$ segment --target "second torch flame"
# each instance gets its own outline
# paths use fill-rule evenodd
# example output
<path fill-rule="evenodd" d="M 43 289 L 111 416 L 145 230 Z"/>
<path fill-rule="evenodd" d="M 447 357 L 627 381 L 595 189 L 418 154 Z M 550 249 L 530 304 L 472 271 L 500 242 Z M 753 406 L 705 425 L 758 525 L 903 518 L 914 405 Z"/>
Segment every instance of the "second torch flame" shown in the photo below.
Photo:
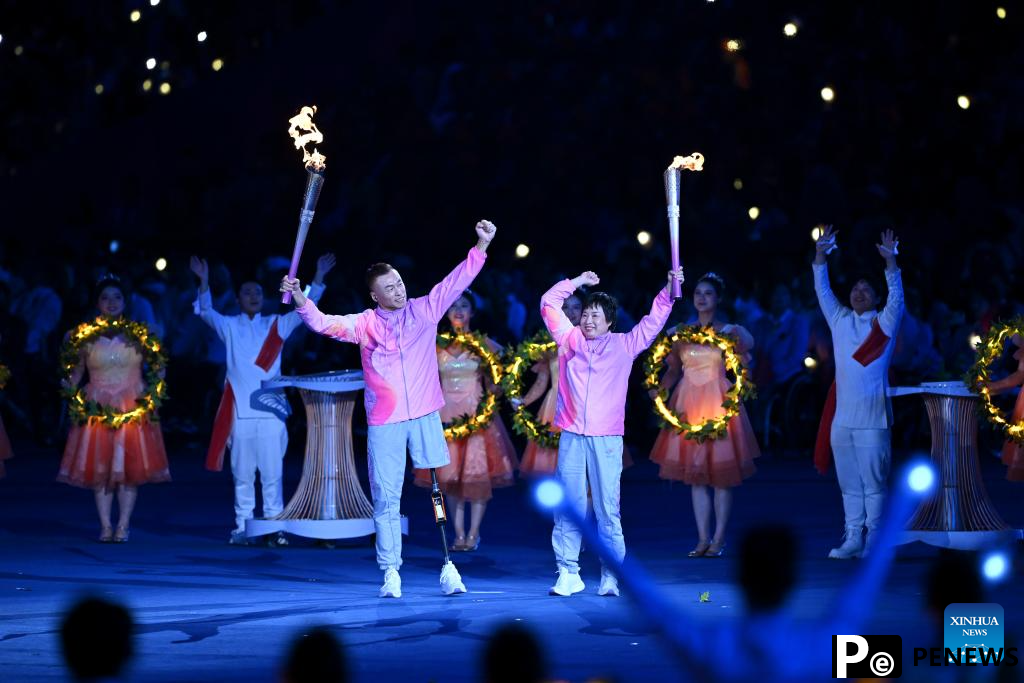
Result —
<path fill-rule="evenodd" d="M 317 111 L 316 106 L 303 106 L 299 113 L 289 119 L 288 133 L 293 140 L 296 149 L 301 149 L 303 153 L 303 163 L 307 173 L 307 183 L 291 262 L 288 274 L 289 278 L 295 278 L 304 244 L 312 220 L 323 183 L 326 157 L 314 148 L 311 154 L 306 146 L 322 143 L 324 139 L 323 135 L 312 121 L 312 117 Z M 291 292 L 285 292 L 282 297 L 282 303 L 287 304 L 291 302 Z"/>
<path fill-rule="evenodd" d="M 672 270 L 676 270 L 680 267 L 679 244 L 679 191 L 681 170 L 702 171 L 704 159 L 703 155 L 696 152 L 686 157 L 676 156 L 664 174 L 668 221 L 669 221 L 671 257 Z M 671 293 L 673 299 L 679 299 L 681 295 L 681 286 L 677 281 L 673 281 Z"/>

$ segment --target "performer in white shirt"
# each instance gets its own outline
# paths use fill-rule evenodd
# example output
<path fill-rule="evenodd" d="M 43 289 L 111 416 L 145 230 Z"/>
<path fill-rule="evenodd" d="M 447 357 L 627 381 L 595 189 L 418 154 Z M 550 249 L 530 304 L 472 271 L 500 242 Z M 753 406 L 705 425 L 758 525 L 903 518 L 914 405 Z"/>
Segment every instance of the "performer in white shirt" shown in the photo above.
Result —
<path fill-rule="evenodd" d="M 263 289 L 256 281 L 242 282 L 238 291 L 239 315 L 225 316 L 214 310 L 208 282 L 209 268 L 206 261 L 193 255 L 190 267 L 200 280 L 196 313 L 215 331 L 226 347 L 227 376 L 224 391 L 216 417 L 206 462 L 207 469 L 219 472 L 222 468 L 225 449 L 230 446 L 232 474 L 234 478 L 236 529 L 231 533 L 230 544 L 246 545 L 245 522 L 252 518 L 255 505 L 255 477 L 258 470 L 261 478 L 264 519 L 273 517 L 283 510 L 282 479 L 282 463 L 288 441 L 284 419 L 288 414 L 288 403 L 282 396 L 271 405 L 252 401 L 262 381 L 280 375 L 281 350 L 286 339 L 302 322 L 295 311 L 282 315 L 262 315 Z M 334 254 L 325 254 L 318 259 L 316 274 L 308 295 L 316 302 L 324 292 L 323 277 L 335 266 Z M 280 533 L 269 539 L 272 545 L 288 545 L 285 537 Z"/>
<path fill-rule="evenodd" d="M 836 234 L 829 225 L 817 241 L 813 272 L 818 302 L 832 333 L 836 377 L 824 410 L 815 450 L 815 464 L 821 474 L 827 472 L 830 446 L 835 456 L 836 473 L 842 493 L 845 516 L 845 536 L 841 546 L 830 551 L 829 558 L 844 559 L 860 556 L 871 549 L 881 516 L 891 459 L 891 404 L 887 396 L 889 368 L 904 307 L 901 274 L 896 262 L 899 242 L 891 229 L 882 233 L 878 251 L 886 262 L 887 301 L 881 313 L 876 310 L 881 298 L 867 281 L 859 280 L 851 290 L 849 308 L 840 304 L 830 287 L 825 256 L 836 246 Z M 863 535 L 865 526 L 867 530 L 866 548 Z"/>

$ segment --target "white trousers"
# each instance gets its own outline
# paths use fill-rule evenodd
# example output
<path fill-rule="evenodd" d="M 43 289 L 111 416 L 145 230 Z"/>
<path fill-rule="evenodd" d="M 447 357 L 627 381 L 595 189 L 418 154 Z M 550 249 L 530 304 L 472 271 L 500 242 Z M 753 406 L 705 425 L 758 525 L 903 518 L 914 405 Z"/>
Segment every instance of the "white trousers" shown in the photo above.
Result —
<path fill-rule="evenodd" d="M 886 485 L 891 463 L 891 435 L 889 429 L 854 429 L 833 425 L 831 431 L 831 443 L 835 459 L 836 472 L 843 499 L 846 527 L 860 529 L 865 526 L 871 531 L 878 526 L 884 504 Z"/>
<path fill-rule="evenodd" d="M 256 503 L 255 484 L 256 473 L 259 471 L 262 491 L 263 518 L 272 518 L 283 511 L 282 474 L 282 465 L 288 442 L 288 436 L 284 422 L 276 418 L 242 419 L 235 417 L 230 444 L 230 458 L 235 487 L 235 513 L 237 530 L 244 530 L 246 520 L 252 519 Z"/>
<path fill-rule="evenodd" d="M 436 411 L 425 416 L 397 423 L 368 427 L 367 435 L 369 480 L 374 512 L 377 560 L 380 569 L 399 568 L 402 563 L 402 541 L 400 511 L 400 503 L 406 468 L 407 449 L 414 467 L 426 469 L 439 467 L 449 464 L 450 458 L 439 413 Z M 426 500 L 424 506 L 430 505 Z"/>
<path fill-rule="evenodd" d="M 587 512 L 587 486 L 589 482 L 599 534 L 603 542 L 611 548 L 620 561 L 625 557 L 625 547 L 620 514 L 620 489 L 623 443 L 621 436 L 584 436 L 563 430 L 560 439 L 558 453 L 557 475 L 564 485 L 568 504 L 584 519 Z M 582 537 L 580 529 L 567 515 L 555 512 L 552 544 L 558 567 L 567 569 L 572 573 L 579 573 L 578 563 Z"/>

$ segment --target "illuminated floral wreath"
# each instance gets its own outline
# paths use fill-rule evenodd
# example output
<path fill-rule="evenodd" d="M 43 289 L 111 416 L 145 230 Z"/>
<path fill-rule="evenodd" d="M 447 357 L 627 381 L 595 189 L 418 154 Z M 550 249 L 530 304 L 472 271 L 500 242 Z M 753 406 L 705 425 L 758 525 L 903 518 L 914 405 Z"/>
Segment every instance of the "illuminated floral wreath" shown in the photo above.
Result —
<path fill-rule="evenodd" d="M 532 337 L 522 342 L 509 352 L 502 382 L 506 397 L 510 400 L 522 399 L 525 374 L 535 363 L 544 359 L 556 349 L 556 345 L 547 330 L 543 330 Z M 514 409 L 512 421 L 514 431 L 543 448 L 558 448 L 559 432 L 539 422 L 534 414 L 524 404 L 520 403 Z"/>
<path fill-rule="evenodd" d="M 67 400 L 69 416 L 74 424 L 101 424 L 115 429 L 148 418 L 154 422 L 158 420 L 156 411 L 166 397 L 166 384 L 161 375 L 167 364 L 167 357 L 163 351 L 160 340 L 155 337 L 144 323 L 119 318 L 99 317 L 95 321 L 81 324 L 71 332 L 61 351 L 60 362 L 65 378 L 70 381 L 74 371 L 80 362 L 82 349 L 88 344 L 103 335 L 118 334 L 122 335 L 141 352 L 146 366 L 144 377 L 145 385 L 142 393 L 136 400 L 136 407 L 124 412 L 116 410 L 86 397 L 84 389 L 70 385 L 61 390 Z"/>
<path fill-rule="evenodd" d="M 986 385 L 990 378 L 989 368 L 1003 353 L 1006 341 L 1015 335 L 1024 335 L 1024 318 L 1018 317 L 1011 321 L 994 323 L 988 332 L 976 346 L 976 360 L 965 376 L 965 382 L 979 395 L 983 412 L 990 423 L 1003 432 L 1008 439 L 1018 444 L 1024 444 L 1024 421 L 1012 422 L 1007 419 L 1005 413 L 992 402 L 990 392 Z"/>
<path fill-rule="evenodd" d="M 11 376 L 11 372 L 6 365 L 0 364 L 0 390 L 4 389 Z"/>
<path fill-rule="evenodd" d="M 485 428 L 490 424 L 497 410 L 498 398 L 485 384 L 483 396 L 477 407 L 475 414 L 462 416 L 444 425 L 444 435 L 446 439 L 455 440 L 465 439 L 475 432 Z M 438 334 L 436 340 L 437 347 L 446 349 L 454 343 L 468 348 L 482 360 L 488 368 L 493 384 L 498 385 L 502 379 L 502 367 L 500 357 L 488 347 L 486 340 L 480 335 L 470 331 L 458 333 L 448 332 Z"/>
<path fill-rule="evenodd" d="M 673 335 L 660 335 L 652 346 L 644 362 L 645 388 L 657 390 L 658 394 L 654 400 L 654 410 L 664 425 L 671 426 L 685 438 L 702 443 L 709 439 L 721 439 L 726 435 L 729 421 L 739 413 L 741 402 L 755 396 L 755 388 L 737 350 L 734 337 L 717 332 L 711 327 L 680 326 Z M 724 415 L 693 424 L 685 422 L 668 404 L 669 392 L 659 386 L 665 359 L 676 342 L 717 347 L 723 354 L 726 370 L 735 376 L 735 382 L 724 397 L 722 408 L 726 411 Z"/>

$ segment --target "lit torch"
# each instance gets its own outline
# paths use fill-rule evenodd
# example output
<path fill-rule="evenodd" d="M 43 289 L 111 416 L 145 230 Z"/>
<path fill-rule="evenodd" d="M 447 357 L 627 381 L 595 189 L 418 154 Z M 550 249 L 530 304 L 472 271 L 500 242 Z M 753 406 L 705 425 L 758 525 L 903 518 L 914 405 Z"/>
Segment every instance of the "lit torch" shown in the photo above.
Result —
<path fill-rule="evenodd" d="M 701 172 L 704 160 L 703 155 L 696 152 L 686 157 L 676 156 L 664 173 L 664 177 L 670 237 L 671 263 L 674 271 L 680 267 L 679 242 L 679 193 L 681 169 Z M 681 298 L 682 294 L 680 282 L 673 280 L 671 293 L 673 300 Z"/>
<path fill-rule="evenodd" d="M 303 162 L 308 175 L 303 205 L 300 215 L 300 220 L 288 274 L 288 278 L 295 278 L 306 237 L 315 212 L 316 205 L 324 182 L 325 156 L 319 153 L 315 146 L 312 154 L 306 149 L 307 145 L 323 143 L 323 135 L 312 121 L 312 116 L 317 110 L 316 106 L 304 106 L 295 117 L 290 118 L 288 131 L 294 142 L 295 148 L 303 150 Z M 291 292 L 285 292 L 282 297 L 282 303 L 289 304 L 292 298 Z"/>

